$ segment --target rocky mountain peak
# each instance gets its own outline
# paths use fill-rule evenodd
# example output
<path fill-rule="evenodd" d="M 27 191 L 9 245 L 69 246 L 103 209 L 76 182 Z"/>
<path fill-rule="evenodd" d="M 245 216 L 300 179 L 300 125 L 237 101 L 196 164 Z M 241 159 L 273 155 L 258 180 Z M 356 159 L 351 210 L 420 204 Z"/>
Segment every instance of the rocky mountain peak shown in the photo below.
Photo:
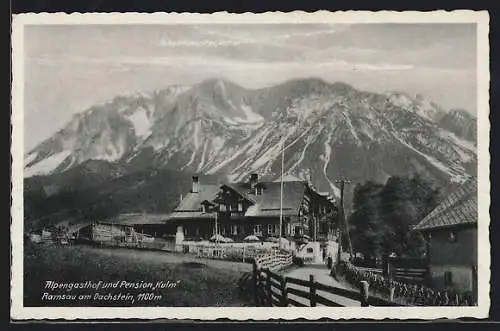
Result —
<path fill-rule="evenodd" d="M 25 176 L 50 175 L 67 171 L 89 160 L 99 160 L 133 168 L 172 169 L 226 177 L 238 180 L 253 172 L 259 173 L 264 179 L 275 180 L 281 171 L 280 147 L 285 145 L 285 174 L 290 177 L 317 182 L 322 191 L 339 192 L 333 180 L 339 176 L 347 176 L 358 183 L 368 180 L 383 181 L 389 176 L 418 172 L 439 182 L 461 181 L 475 171 L 477 159 L 474 143 L 474 121 L 456 110 L 447 114 L 438 106 L 421 96 L 411 97 L 405 93 L 395 92 L 384 95 L 361 91 L 343 82 L 330 83 L 314 78 L 296 79 L 268 88 L 249 90 L 223 79 L 215 78 L 188 87 L 176 85 L 150 93 L 119 97 L 76 116 L 60 131 L 27 154 Z M 101 165 L 92 169 L 104 169 Z"/>

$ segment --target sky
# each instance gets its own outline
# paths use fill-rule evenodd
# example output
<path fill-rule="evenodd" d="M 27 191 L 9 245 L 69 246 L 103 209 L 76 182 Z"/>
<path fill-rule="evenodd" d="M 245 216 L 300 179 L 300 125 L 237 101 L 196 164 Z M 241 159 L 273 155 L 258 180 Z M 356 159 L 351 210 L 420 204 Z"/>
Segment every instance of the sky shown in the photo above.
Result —
<path fill-rule="evenodd" d="M 279 24 L 123 25 L 34 25 L 25 27 L 24 50 L 24 102 L 25 148 L 29 150 L 64 126 L 75 113 L 82 111 L 93 105 L 105 102 L 119 95 L 150 91 L 176 84 L 191 85 L 213 77 L 225 78 L 247 88 L 259 88 L 274 85 L 293 78 L 317 77 L 329 82 L 341 81 L 363 90 L 377 92 L 401 91 L 413 96 L 419 93 L 446 108 L 465 108 L 474 115 L 476 111 L 476 66 L 477 60 L 475 24 L 388 24 L 384 23 L 368 24 Z"/>

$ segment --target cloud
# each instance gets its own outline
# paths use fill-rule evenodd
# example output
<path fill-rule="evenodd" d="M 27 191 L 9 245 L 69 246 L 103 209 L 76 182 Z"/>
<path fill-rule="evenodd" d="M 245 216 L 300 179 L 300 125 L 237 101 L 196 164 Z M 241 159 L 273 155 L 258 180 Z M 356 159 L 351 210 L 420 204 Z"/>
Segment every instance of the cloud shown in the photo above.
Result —
<path fill-rule="evenodd" d="M 267 24 L 253 27 L 249 27 L 248 25 L 237 27 L 232 27 L 231 30 L 221 31 L 209 29 L 203 33 L 224 38 L 234 38 L 243 43 L 263 43 L 272 42 L 283 43 L 288 42 L 292 39 L 297 38 L 330 35 L 346 31 L 349 27 L 349 25 L 329 25 L 325 24 L 321 25 L 300 24 L 294 25 L 287 25 L 283 27 L 277 24 Z"/>
<path fill-rule="evenodd" d="M 242 44 L 240 41 L 232 40 L 175 40 L 161 39 L 158 46 L 165 47 L 180 47 L 178 46 L 185 47 L 215 47 L 231 45 L 233 46 Z"/>
<path fill-rule="evenodd" d="M 270 46 L 282 46 L 291 49 L 309 49 L 311 48 L 300 44 L 300 40 L 296 38 L 309 38 L 315 36 L 321 36 L 330 35 L 345 31 L 350 25 L 318 25 L 304 24 L 280 26 L 282 24 L 266 24 L 264 25 L 212 25 L 196 26 L 192 27 L 190 31 L 196 30 L 199 35 L 189 35 L 184 38 L 178 35 L 170 35 L 170 37 L 162 37 L 157 44 L 162 47 L 202 47 L 234 46 L 257 45 L 261 47 Z"/>
<path fill-rule="evenodd" d="M 29 59 L 36 62 L 40 65 L 46 65 L 55 66 L 76 64 L 93 66 L 98 65 L 109 66 L 111 70 L 126 71 L 135 66 L 145 66 L 192 67 L 196 67 L 196 70 L 203 70 L 203 68 L 214 68 L 212 67 L 247 70 L 278 71 L 300 67 L 304 70 L 311 69 L 324 68 L 330 70 L 386 71 L 403 70 L 408 70 L 414 68 L 414 65 L 391 63 L 383 63 L 353 62 L 342 59 L 330 59 L 322 61 L 314 60 L 304 60 L 296 61 L 292 60 L 286 61 L 275 61 L 271 63 L 264 61 L 257 61 L 225 58 L 213 56 L 179 55 L 174 56 L 145 56 L 137 57 L 129 56 L 93 58 L 79 57 L 39 58 Z"/>

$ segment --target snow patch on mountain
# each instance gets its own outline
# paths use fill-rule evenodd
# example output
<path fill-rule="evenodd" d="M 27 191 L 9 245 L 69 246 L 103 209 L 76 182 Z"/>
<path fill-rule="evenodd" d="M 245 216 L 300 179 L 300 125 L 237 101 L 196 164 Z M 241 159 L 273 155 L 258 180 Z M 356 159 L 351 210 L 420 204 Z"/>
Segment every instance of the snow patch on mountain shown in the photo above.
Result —
<path fill-rule="evenodd" d="M 469 162 L 473 161 L 474 156 L 477 154 L 477 150 L 473 143 L 458 137 L 453 133 L 442 129 L 439 129 L 439 136 L 447 141 L 452 142 L 453 149 L 459 157 L 461 162 Z"/>
<path fill-rule="evenodd" d="M 31 177 L 37 175 L 46 175 L 52 173 L 67 157 L 71 155 L 71 151 L 62 151 L 62 152 L 52 155 L 44 159 L 30 167 L 24 169 L 24 178 Z"/>
<path fill-rule="evenodd" d="M 430 121 L 434 121 L 438 116 L 441 112 L 436 105 L 431 102 L 420 95 L 416 95 L 415 99 L 403 93 L 397 92 L 393 92 L 388 94 L 388 101 L 392 104 L 410 112 L 415 113 L 424 118 Z"/>
<path fill-rule="evenodd" d="M 141 107 L 132 114 L 126 117 L 132 124 L 134 128 L 135 133 L 137 137 L 143 139 L 147 137 L 152 134 L 151 128 L 153 124 L 148 116 L 148 112 L 143 108 Z"/>
<path fill-rule="evenodd" d="M 202 124 L 200 120 L 199 120 L 192 124 L 192 138 L 193 138 L 192 142 L 194 146 L 192 150 L 190 159 L 187 164 L 184 165 L 183 169 L 193 164 L 194 161 L 202 144 L 202 139 L 201 135 L 202 131 L 202 127 L 201 126 Z"/>
<path fill-rule="evenodd" d="M 192 86 L 186 85 L 173 85 L 164 90 L 160 91 L 160 93 L 164 91 L 165 91 L 169 94 L 175 96 L 179 95 L 192 89 Z"/>
<path fill-rule="evenodd" d="M 36 152 L 35 152 L 28 154 L 24 159 L 24 165 L 25 167 L 30 164 L 33 160 L 35 160 L 38 155 L 38 153 Z"/>
<path fill-rule="evenodd" d="M 213 154 L 210 155 L 213 157 L 214 157 L 219 153 L 217 152 L 221 151 L 224 146 L 225 142 L 224 138 L 222 137 L 216 136 L 218 137 L 214 137 L 211 141 L 211 145 L 214 151 L 213 150 Z"/>
<path fill-rule="evenodd" d="M 181 168 L 184 169 L 193 163 L 196 156 L 197 150 L 193 150 L 192 154 L 191 155 L 190 160 Z"/>
<path fill-rule="evenodd" d="M 472 142 L 468 141 L 465 140 L 456 136 L 456 134 L 446 130 L 440 129 L 439 132 L 440 137 L 453 141 L 453 143 L 465 149 L 475 153 L 477 152 L 477 149 Z"/>
<path fill-rule="evenodd" d="M 290 167 L 290 170 L 294 170 L 300 166 L 300 165 L 303 161 L 304 160 L 306 151 L 310 144 L 314 141 L 317 136 L 318 135 L 314 136 L 308 136 L 307 141 L 306 139 L 306 144 L 302 150 L 301 154 L 299 158 L 295 164 Z M 289 147 L 294 144 L 306 134 L 307 134 L 309 130 L 305 130 L 293 143 L 286 147 Z"/>
<path fill-rule="evenodd" d="M 235 125 L 239 125 L 239 123 L 231 118 L 227 117 L 222 117 L 223 121 L 227 123 L 228 124 L 237 126 Z"/>
<path fill-rule="evenodd" d="M 255 124 L 259 125 L 263 123 L 264 119 L 261 115 L 254 112 L 250 106 L 243 104 L 240 105 L 238 109 L 231 100 L 228 100 L 228 104 L 236 111 L 239 109 L 243 111 L 242 116 L 235 116 L 231 117 L 225 116 L 222 117 L 223 121 L 228 124 L 237 126 L 242 125 L 251 125 L 256 128 Z"/>
<path fill-rule="evenodd" d="M 373 127 L 368 124 L 364 121 L 361 121 L 359 125 L 359 132 L 371 140 L 375 140 L 374 131 Z"/>
<path fill-rule="evenodd" d="M 414 102 L 409 96 L 403 93 L 393 92 L 391 92 L 387 94 L 388 98 L 388 101 L 394 105 L 398 106 L 402 108 L 411 108 Z"/>
<path fill-rule="evenodd" d="M 331 145 L 332 136 L 332 132 L 331 131 L 327 139 L 325 140 L 324 145 L 325 151 L 323 159 L 324 159 L 323 173 L 330 187 L 334 193 L 335 196 L 340 196 L 340 191 L 331 181 L 328 176 L 327 169 L 329 163 L 331 158 L 331 154 L 332 150 Z"/>
<path fill-rule="evenodd" d="M 253 164 L 254 170 L 263 166 L 271 161 L 275 159 L 280 155 L 282 143 L 278 143 L 280 144 L 275 145 L 270 148 L 263 154 L 257 159 L 253 162 Z"/>
<path fill-rule="evenodd" d="M 445 165 L 433 157 L 426 154 L 420 151 L 404 141 L 399 137 L 395 134 L 393 132 L 393 135 L 401 144 L 410 149 L 416 153 L 422 156 L 430 163 L 435 167 L 444 173 L 448 175 L 449 175 L 452 180 L 455 178 L 455 175 L 448 166 Z"/>
<path fill-rule="evenodd" d="M 102 160 L 110 162 L 114 162 L 119 160 L 123 155 L 123 149 L 119 146 L 115 146 L 111 144 L 108 146 L 104 147 L 104 151 L 100 153 L 95 153 L 98 154 L 90 158 L 97 160 Z"/>
<path fill-rule="evenodd" d="M 357 145 L 362 145 L 362 143 L 353 126 L 350 118 L 349 115 L 344 112 L 343 111 L 343 115 L 345 119 L 347 125 L 351 133 L 355 140 Z"/>
<path fill-rule="evenodd" d="M 226 98 L 226 88 L 224 82 L 221 80 L 217 80 L 216 84 L 215 85 L 215 89 L 219 91 L 224 98 Z"/>
<path fill-rule="evenodd" d="M 254 112 L 250 106 L 243 104 L 239 107 L 243 110 L 245 117 L 245 118 L 237 117 L 233 118 L 238 122 L 247 124 L 248 123 L 256 123 L 264 121 L 264 118 L 260 115 Z"/>
<path fill-rule="evenodd" d="M 200 162 L 197 169 L 197 172 L 199 172 L 203 169 L 205 162 L 207 147 L 207 146 L 209 142 L 210 141 L 206 140 L 203 146 L 203 149 Z"/>

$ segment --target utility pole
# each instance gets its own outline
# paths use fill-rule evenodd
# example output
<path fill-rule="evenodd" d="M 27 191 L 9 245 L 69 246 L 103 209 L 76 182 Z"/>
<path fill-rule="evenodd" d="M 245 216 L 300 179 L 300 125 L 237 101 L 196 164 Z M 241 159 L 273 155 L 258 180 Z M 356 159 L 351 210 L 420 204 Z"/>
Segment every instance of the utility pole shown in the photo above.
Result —
<path fill-rule="evenodd" d="M 345 216 L 344 203 L 344 191 L 345 185 L 351 183 L 351 181 L 345 178 L 340 178 L 334 182 L 340 184 L 340 195 L 339 218 L 341 222 L 339 225 L 339 245 L 337 261 L 340 263 L 342 247 L 342 237 L 343 233 L 342 228 L 345 227 L 345 229 L 348 241 L 351 259 L 353 257 L 353 253 L 352 244 L 350 238 L 347 220 Z"/>
<path fill-rule="evenodd" d="M 284 184 L 283 180 L 284 164 L 284 155 L 285 143 L 286 139 L 284 139 L 282 144 L 281 159 L 281 168 L 280 189 L 280 208 L 279 229 L 279 243 L 278 245 L 281 250 L 282 247 L 282 237 L 283 217 L 283 188 Z"/>
<path fill-rule="evenodd" d="M 218 221 L 218 212 L 216 208 L 215 211 L 215 242 L 217 247 L 218 245 L 218 223 L 217 225 Z"/>

